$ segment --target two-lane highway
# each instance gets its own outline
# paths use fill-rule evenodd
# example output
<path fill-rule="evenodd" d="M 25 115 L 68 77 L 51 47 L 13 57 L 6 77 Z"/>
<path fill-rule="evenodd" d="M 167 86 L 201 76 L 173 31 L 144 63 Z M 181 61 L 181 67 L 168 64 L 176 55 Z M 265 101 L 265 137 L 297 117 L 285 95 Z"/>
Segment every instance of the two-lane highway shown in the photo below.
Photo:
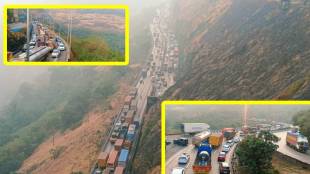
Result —
<path fill-rule="evenodd" d="M 166 149 L 171 148 L 176 148 L 180 149 L 176 152 L 172 153 L 165 153 L 168 154 L 173 154 L 169 156 L 167 154 L 166 156 L 166 174 L 170 174 L 173 168 L 178 167 L 184 167 L 185 169 L 185 173 L 188 174 L 193 174 L 192 165 L 193 167 L 194 162 L 197 152 L 197 148 L 192 144 L 191 143 L 191 138 L 189 138 L 189 145 L 185 147 L 181 148 L 177 145 L 171 144 L 166 147 Z M 225 142 L 224 140 L 221 146 L 216 149 L 213 149 L 211 156 L 211 162 L 212 168 L 210 172 L 210 174 L 219 174 L 219 163 L 217 159 L 219 154 L 222 150 L 222 146 Z M 189 163 L 186 165 L 179 165 L 178 163 L 178 159 L 183 153 L 188 154 L 190 157 Z M 233 154 L 236 147 L 235 143 L 230 149 L 230 151 L 226 154 L 226 158 L 225 162 L 229 163 L 230 165 L 232 158 Z M 170 135 L 168 139 L 171 139 Z M 169 149 L 170 151 L 174 149 Z"/>

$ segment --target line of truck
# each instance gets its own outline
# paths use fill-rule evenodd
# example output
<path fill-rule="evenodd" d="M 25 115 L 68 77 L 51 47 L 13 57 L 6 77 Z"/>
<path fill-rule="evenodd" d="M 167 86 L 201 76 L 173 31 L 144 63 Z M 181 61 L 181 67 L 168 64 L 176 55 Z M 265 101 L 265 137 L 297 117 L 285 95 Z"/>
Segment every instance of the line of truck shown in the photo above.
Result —
<path fill-rule="evenodd" d="M 116 120 L 113 128 L 111 136 L 109 140 L 113 147 L 110 151 L 101 151 L 98 157 L 97 160 L 96 168 L 94 172 L 96 174 L 112 174 L 110 173 L 119 174 L 124 174 L 127 166 L 130 151 L 133 143 L 136 139 L 136 131 L 140 125 L 140 121 L 136 113 L 137 111 L 137 89 L 133 88 L 130 92 L 128 96 L 126 96 L 125 101 L 123 107 Z"/>

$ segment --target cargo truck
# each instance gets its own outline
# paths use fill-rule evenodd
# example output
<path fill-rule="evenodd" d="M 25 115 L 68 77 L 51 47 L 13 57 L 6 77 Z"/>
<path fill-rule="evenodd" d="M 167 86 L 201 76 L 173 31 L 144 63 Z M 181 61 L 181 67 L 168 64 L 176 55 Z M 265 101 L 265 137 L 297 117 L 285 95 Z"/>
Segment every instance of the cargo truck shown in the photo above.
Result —
<path fill-rule="evenodd" d="M 118 166 L 121 166 L 125 168 L 127 163 L 129 151 L 128 149 L 121 149 L 121 150 L 118 160 Z"/>
<path fill-rule="evenodd" d="M 200 144 L 200 145 L 197 152 L 194 163 L 192 167 L 194 173 L 197 174 L 208 174 L 212 167 L 211 162 L 211 160 L 212 148 L 210 144 L 204 143 L 202 144 Z"/>
<path fill-rule="evenodd" d="M 113 169 L 115 169 L 118 157 L 118 151 L 117 151 L 113 149 L 110 153 L 108 159 L 107 166 L 108 170 L 113 171 L 115 170 Z"/>
<path fill-rule="evenodd" d="M 129 110 L 126 115 L 125 118 L 125 123 L 132 124 L 134 117 L 135 111 L 133 110 Z"/>
<path fill-rule="evenodd" d="M 236 134 L 236 130 L 233 128 L 223 128 L 222 131 L 223 135 L 226 139 L 227 140 L 233 139 Z"/>
<path fill-rule="evenodd" d="M 115 170 L 114 174 L 124 174 L 125 170 L 125 168 L 121 166 L 117 166 Z"/>
<path fill-rule="evenodd" d="M 221 133 L 212 133 L 209 138 L 209 142 L 208 140 L 209 144 L 213 147 L 211 148 L 216 148 L 220 146 L 222 144 L 223 140 L 223 134 Z"/>
<path fill-rule="evenodd" d="M 130 149 L 131 145 L 135 135 L 135 126 L 136 125 L 132 124 L 130 125 L 129 126 L 128 131 L 126 137 L 126 139 L 124 143 L 124 147 L 127 149 Z"/>
<path fill-rule="evenodd" d="M 101 152 L 98 157 L 97 160 L 98 167 L 100 167 L 102 169 L 106 168 L 107 162 L 109 155 L 109 154 L 105 152 Z"/>
<path fill-rule="evenodd" d="M 209 131 L 205 131 L 200 133 L 199 133 L 195 135 L 192 139 L 192 144 L 196 146 L 197 148 L 202 142 L 207 141 L 211 134 L 211 132 Z"/>
<path fill-rule="evenodd" d="M 115 150 L 120 151 L 123 145 L 124 139 L 118 139 L 115 141 L 114 148 Z"/>
<path fill-rule="evenodd" d="M 290 147 L 300 152 L 305 153 L 309 148 L 309 144 L 307 138 L 304 136 L 298 131 L 296 131 L 292 130 L 287 132 L 286 140 L 286 144 Z"/>
<path fill-rule="evenodd" d="M 131 102 L 130 109 L 136 111 L 137 111 L 137 99 L 133 99 Z"/>

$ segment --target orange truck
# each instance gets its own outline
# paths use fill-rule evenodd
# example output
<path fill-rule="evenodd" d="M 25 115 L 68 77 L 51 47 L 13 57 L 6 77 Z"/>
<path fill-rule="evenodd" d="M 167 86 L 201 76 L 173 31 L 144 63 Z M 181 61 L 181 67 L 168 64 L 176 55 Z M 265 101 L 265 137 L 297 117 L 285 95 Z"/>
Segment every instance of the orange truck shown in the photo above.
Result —
<path fill-rule="evenodd" d="M 107 162 L 109 155 L 109 154 L 105 152 L 101 152 L 98 157 L 97 162 L 98 160 L 98 167 L 102 168 L 102 169 L 106 168 Z"/>
<path fill-rule="evenodd" d="M 113 149 L 110 153 L 108 159 L 107 163 L 107 167 L 108 169 L 113 171 L 115 169 L 118 157 L 118 151 L 117 151 Z"/>
<path fill-rule="evenodd" d="M 221 133 L 211 133 L 210 137 L 209 138 L 209 143 L 213 148 L 217 148 L 218 147 L 222 144 L 223 140 L 223 134 Z"/>
<path fill-rule="evenodd" d="M 125 170 L 123 169 L 126 169 L 122 166 L 117 166 L 115 170 L 114 174 L 123 174 Z"/>
<path fill-rule="evenodd" d="M 114 149 L 118 151 L 120 151 L 123 145 L 124 141 L 124 139 L 117 139 L 114 145 Z"/>

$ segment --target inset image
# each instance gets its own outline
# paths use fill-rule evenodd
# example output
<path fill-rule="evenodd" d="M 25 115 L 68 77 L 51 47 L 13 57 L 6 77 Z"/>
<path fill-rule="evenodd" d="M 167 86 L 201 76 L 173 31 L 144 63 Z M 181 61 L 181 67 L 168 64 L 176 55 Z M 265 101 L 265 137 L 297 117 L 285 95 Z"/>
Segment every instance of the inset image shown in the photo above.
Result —
<path fill-rule="evenodd" d="M 128 56 L 129 41 L 128 36 L 128 11 L 127 6 L 81 5 L 47 5 L 32 5 L 26 6 L 10 5 L 5 7 L 4 32 L 4 63 L 7 65 L 102 65 L 127 65 L 129 61 Z"/>
<path fill-rule="evenodd" d="M 305 174 L 310 172 L 310 152 L 309 148 L 310 132 L 310 102 L 299 102 L 295 101 L 289 102 L 265 101 L 166 101 L 162 103 L 162 173 L 171 174 L 227 174 L 231 173 L 236 174 L 278 173 Z"/>

